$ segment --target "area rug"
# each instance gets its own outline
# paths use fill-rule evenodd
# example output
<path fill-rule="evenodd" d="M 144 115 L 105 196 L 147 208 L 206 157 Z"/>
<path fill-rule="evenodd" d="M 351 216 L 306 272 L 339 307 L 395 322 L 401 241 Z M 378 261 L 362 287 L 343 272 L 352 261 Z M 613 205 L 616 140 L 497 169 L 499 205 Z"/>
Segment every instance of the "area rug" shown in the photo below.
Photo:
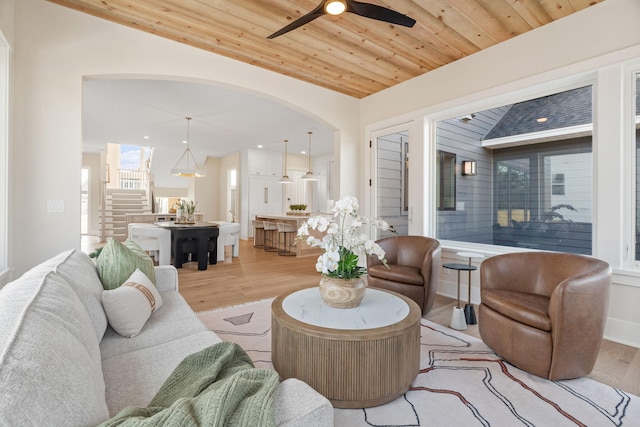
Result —
<path fill-rule="evenodd" d="M 582 426 L 640 426 L 640 398 L 609 386 L 587 378 L 555 382 L 530 375 L 503 361 L 480 340 L 422 319 L 421 324 L 421 369 L 410 390 L 403 396 L 390 403 L 378 407 L 362 409 L 334 409 L 335 426 L 412 426 L 535 426 L 539 427 Z M 258 367 L 271 368 L 271 299 L 197 314 L 201 320 L 224 340 L 236 342 L 244 348 Z"/>

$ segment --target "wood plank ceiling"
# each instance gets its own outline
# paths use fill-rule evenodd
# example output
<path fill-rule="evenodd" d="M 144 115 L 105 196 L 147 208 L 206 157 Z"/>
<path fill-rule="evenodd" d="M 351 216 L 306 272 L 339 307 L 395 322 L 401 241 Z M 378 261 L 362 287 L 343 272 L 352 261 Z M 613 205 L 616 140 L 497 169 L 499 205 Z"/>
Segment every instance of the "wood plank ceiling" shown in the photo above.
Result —
<path fill-rule="evenodd" d="M 374 4 L 390 8 L 414 18 L 417 22 L 412 29 L 369 19 L 350 13 L 334 16 L 326 15 L 284 35 L 270 40 L 266 37 L 315 8 L 321 0 L 47 0 L 54 3 L 137 29 L 235 59 L 358 98 L 362 98 L 581 10 L 605 0 L 369 0 Z"/>

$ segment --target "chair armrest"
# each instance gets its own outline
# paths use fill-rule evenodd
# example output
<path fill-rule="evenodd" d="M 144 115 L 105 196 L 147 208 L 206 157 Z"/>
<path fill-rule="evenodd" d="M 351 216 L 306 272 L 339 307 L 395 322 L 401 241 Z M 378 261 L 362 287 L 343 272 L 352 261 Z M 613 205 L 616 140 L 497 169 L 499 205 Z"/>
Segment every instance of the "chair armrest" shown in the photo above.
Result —
<path fill-rule="evenodd" d="M 156 287 L 159 292 L 174 291 L 178 291 L 178 275 L 177 270 L 174 266 L 170 265 L 164 265 L 155 267 Z"/>
<path fill-rule="evenodd" d="M 597 352 L 592 349 L 599 349 L 603 336 L 607 317 L 609 296 L 611 281 L 611 268 L 607 263 L 600 261 L 591 269 L 569 278 L 560 283 L 554 290 L 550 297 L 549 310 L 554 356 L 553 362 L 550 370 L 550 378 L 553 378 L 554 370 L 565 372 L 572 366 L 593 366 Z"/>
<path fill-rule="evenodd" d="M 441 266 L 441 246 L 438 241 L 434 241 L 431 247 L 425 254 L 424 260 L 421 266 L 421 274 L 425 281 L 425 285 L 429 280 L 429 283 L 436 284 L 436 288 L 438 283 Z"/>

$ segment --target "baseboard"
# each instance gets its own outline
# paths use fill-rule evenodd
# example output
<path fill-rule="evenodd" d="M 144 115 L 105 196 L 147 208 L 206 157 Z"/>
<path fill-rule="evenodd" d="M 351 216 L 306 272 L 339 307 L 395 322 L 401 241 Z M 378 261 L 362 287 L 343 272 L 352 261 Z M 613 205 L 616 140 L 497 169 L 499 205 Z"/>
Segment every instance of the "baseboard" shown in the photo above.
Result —
<path fill-rule="evenodd" d="M 605 328 L 604 337 L 607 340 L 637 348 L 640 348 L 640 324 L 613 318 L 609 317 L 607 320 Z"/>

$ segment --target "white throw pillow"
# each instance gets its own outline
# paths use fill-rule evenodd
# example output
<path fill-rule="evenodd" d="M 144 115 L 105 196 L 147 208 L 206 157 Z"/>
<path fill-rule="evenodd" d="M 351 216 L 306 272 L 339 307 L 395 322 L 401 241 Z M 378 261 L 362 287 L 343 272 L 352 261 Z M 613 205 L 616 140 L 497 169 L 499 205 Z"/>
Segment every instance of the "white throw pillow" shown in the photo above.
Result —
<path fill-rule="evenodd" d="M 136 269 L 132 275 L 126 280 L 124 284 L 117 288 L 112 290 L 105 290 L 102 294 L 102 302 L 109 323 L 114 330 L 120 335 L 124 337 L 133 337 L 139 334 L 152 313 L 162 306 L 162 300 L 160 295 L 156 288 L 151 281 L 140 269 Z"/>

